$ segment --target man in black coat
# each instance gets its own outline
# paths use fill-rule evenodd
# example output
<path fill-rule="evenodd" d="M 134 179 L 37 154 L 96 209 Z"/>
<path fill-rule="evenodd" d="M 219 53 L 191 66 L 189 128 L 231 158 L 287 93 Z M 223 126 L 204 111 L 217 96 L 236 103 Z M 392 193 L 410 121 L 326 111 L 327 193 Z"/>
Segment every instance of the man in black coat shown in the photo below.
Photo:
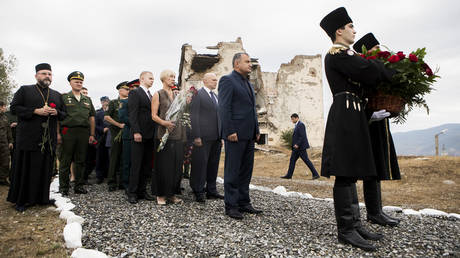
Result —
<path fill-rule="evenodd" d="M 291 120 L 295 125 L 292 138 L 292 150 L 289 167 L 288 171 L 286 175 L 280 178 L 287 179 L 291 179 L 293 175 L 295 167 L 296 162 L 299 157 L 303 160 L 308 167 L 312 173 L 312 179 L 314 180 L 320 177 L 311 161 L 309 160 L 308 155 L 306 149 L 310 148 L 307 137 L 305 125 L 299 119 L 299 115 L 295 113 L 291 115 Z"/>
<path fill-rule="evenodd" d="M 206 73 L 203 78 L 204 87 L 201 88 L 191 102 L 191 136 L 193 140 L 194 146 L 192 154 L 192 166 L 190 178 L 190 185 L 195 195 L 197 202 L 205 202 L 205 192 L 208 199 L 223 199 L 224 197 L 217 192 L 216 181 L 218 170 L 221 151 L 220 122 L 219 118 L 217 97 L 214 91 L 217 85 L 217 78 L 215 74 L 211 73 Z"/>
<path fill-rule="evenodd" d="M 367 220 L 373 223 L 385 226 L 395 226 L 399 224 L 400 220 L 390 216 L 383 212 L 382 208 L 381 187 L 380 180 L 400 180 L 401 178 L 399 167 L 391 133 L 389 127 L 389 122 L 387 117 L 391 114 L 382 110 L 374 112 L 366 110 L 368 117 L 370 117 L 369 128 L 370 136 L 376 169 L 377 173 L 377 177 L 372 177 L 366 178 L 363 182 L 363 190 L 367 213 Z M 361 54 L 364 45 L 368 51 L 373 51 L 379 49 L 379 42 L 372 33 L 368 33 L 356 42 L 353 46 L 354 50 Z M 372 94 L 372 87 L 365 94 Z"/>
<path fill-rule="evenodd" d="M 323 18 L 320 25 L 326 32 L 334 44 L 325 57 L 325 72 L 334 98 L 328 116 L 322 154 L 322 175 L 327 177 L 336 176 L 333 192 L 335 214 L 337 222 L 338 238 L 339 242 L 352 245 L 371 252 L 377 248 L 367 240 L 380 240 L 384 235 L 368 232 L 361 223 L 358 198 L 355 184 L 357 180 L 377 175 L 372 150 L 369 133 L 368 122 L 364 109 L 362 94 L 364 85 L 375 85 L 380 82 L 390 80 L 394 72 L 386 69 L 381 62 L 374 60 L 366 60 L 355 53 L 350 47 L 353 42 L 356 34 L 352 21 L 345 8 L 341 7 L 333 11 Z"/>
<path fill-rule="evenodd" d="M 11 184 L 8 195 L 7 200 L 16 204 L 15 208 L 20 212 L 24 211 L 26 205 L 45 204 L 50 204 L 49 194 L 54 158 L 58 136 L 57 127 L 58 120 L 63 120 L 66 115 L 66 108 L 62 100 L 61 94 L 49 87 L 52 81 L 52 75 L 51 66 L 45 62 L 36 66 L 36 84 L 21 86 L 14 95 L 10 108 L 13 115 L 18 116 L 18 123 L 16 131 L 16 148 L 13 161 L 12 168 Z"/>
<path fill-rule="evenodd" d="M 233 72 L 221 78 L 219 82 L 219 94 L 218 99 L 220 116 L 222 125 L 221 134 L 225 141 L 225 163 L 224 174 L 225 206 L 226 214 L 232 218 L 237 219 L 243 219 L 243 212 L 255 214 L 263 212 L 254 208 L 251 204 L 249 194 L 249 186 L 252 175 L 254 159 L 254 146 L 255 140 L 259 140 L 260 135 L 257 116 L 254 90 L 248 78 L 252 68 L 251 60 L 247 53 L 238 53 L 234 55 L 232 62 L 234 70 Z"/>
<path fill-rule="evenodd" d="M 132 137 L 131 146 L 131 166 L 128 191 L 128 201 L 133 204 L 137 203 L 138 199 L 144 199 L 152 201 L 156 199 L 150 193 L 146 191 L 147 180 L 151 174 L 152 170 L 152 163 L 154 144 L 154 138 L 156 125 L 152 119 L 151 110 L 151 102 L 152 94 L 150 90 L 154 82 L 154 78 L 151 72 L 144 71 L 140 75 L 140 86 L 130 91 L 128 104 L 129 122 L 131 126 L 131 133 Z M 154 188 L 154 184 L 152 181 L 152 188 Z"/>

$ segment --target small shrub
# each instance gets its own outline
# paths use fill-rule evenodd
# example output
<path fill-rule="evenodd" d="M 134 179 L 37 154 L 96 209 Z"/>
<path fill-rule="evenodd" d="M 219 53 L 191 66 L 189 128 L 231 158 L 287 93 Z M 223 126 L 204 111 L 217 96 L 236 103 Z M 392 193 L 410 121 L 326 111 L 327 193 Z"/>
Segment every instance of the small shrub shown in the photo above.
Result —
<path fill-rule="evenodd" d="M 280 137 L 282 142 L 283 142 L 285 146 L 290 147 L 292 146 L 292 142 L 293 130 L 294 130 L 292 127 L 291 129 L 283 130 Z"/>

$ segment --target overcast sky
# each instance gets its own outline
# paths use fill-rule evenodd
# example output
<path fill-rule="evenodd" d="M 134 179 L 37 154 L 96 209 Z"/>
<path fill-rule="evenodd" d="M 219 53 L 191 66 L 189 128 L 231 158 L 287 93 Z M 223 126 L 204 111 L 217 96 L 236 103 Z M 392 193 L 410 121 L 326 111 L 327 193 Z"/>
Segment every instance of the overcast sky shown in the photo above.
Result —
<path fill-rule="evenodd" d="M 460 71 L 459 67 L 460 59 L 460 1 L 450 1 L 308 1 L 304 0 L 294 1 L 220 1 L 216 0 L 204 1 L 148 1 L 44 0 L 38 1 L 0 0 L 0 46 L 7 55 L 12 54 L 19 60 L 14 78 L 19 85 L 34 83 L 35 65 L 42 62 L 51 63 L 54 75 L 52 87 L 62 93 L 71 89 L 66 79 L 70 71 L 79 70 L 85 74 L 85 84 L 97 107 L 99 96 L 107 95 L 112 98 L 117 96 L 115 87 L 120 81 L 136 79 L 142 70 L 151 70 L 156 77 L 155 86 L 160 87 L 159 74 L 164 69 L 178 70 L 182 43 L 190 43 L 195 49 L 213 45 L 221 41 L 234 41 L 238 36 L 242 37 L 244 49 L 253 57 L 258 58 L 263 71 L 277 71 L 281 63 L 287 63 L 297 54 L 310 55 L 325 54 L 332 43 L 318 24 L 322 17 L 337 7 L 344 6 L 353 20 L 357 33 L 356 40 L 368 32 L 373 32 L 382 44 L 394 50 L 411 51 L 419 47 L 427 47 L 427 63 L 433 68 L 440 67 L 439 75 L 443 77 L 435 84 L 436 91 L 426 97 L 430 108 L 430 116 L 422 108 L 412 112 L 406 124 L 392 126 L 393 132 L 422 129 L 447 123 L 460 123 Z M 326 77 L 323 73 L 325 116 L 332 100 Z"/>

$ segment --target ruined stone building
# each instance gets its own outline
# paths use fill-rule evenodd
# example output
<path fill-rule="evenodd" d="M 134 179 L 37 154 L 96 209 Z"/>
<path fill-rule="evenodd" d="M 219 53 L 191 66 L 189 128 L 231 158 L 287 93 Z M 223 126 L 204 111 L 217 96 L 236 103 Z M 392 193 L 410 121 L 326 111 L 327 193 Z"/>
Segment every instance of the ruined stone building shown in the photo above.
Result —
<path fill-rule="evenodd" d="M 324 133 L 322 71 L 321 54 L 312 56 L 304 55 L 297 55 L 288 64 L 282 64 L 277 72 L 263 72 L 256 58 L 251 58 L 253 68 L 249 78 L 254 87 L 256 95 L 256 104 L 261 136 L 261 143 L 271 145 L 278 145 L 282 143 L 280 137 L 282 130 L 294 128 L 289 116 L 293 113 L 298 113 L 300 118 L 306 125 L 309 142 L 312 147 L 322 147 Z M 192 85 L 199 89 L 203 86 L 202 79 L 205 73 L 212 72 L 219 78 L 233 71 L 232 60 L 234 54 L 245 51 L 240 37 L 234 42 L 219 42 L 216 46 L 206 47 L 200 54 L 188 44 L 184 44 L 182 48 L 178 80 L 181 88 L 188 88 Z"/>

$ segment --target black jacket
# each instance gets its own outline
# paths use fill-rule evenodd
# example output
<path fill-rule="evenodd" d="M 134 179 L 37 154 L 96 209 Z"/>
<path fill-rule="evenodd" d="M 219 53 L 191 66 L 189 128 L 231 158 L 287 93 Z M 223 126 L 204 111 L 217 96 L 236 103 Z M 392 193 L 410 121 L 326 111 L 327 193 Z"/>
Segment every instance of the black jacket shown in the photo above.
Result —
<path fill-rule="evenodd" d="M 135 133 L 140 133 L 143 139 L 153 139 L 155 132 L 155 123 L 152 119 L 151 110 L 151 102 L 148 96 L 142 88 L 138 86 L 138 88 L 130 91 L 129 96 L 128 106 L 129 122 L 131 126 L 131 137 Z"/>
<path fill-rule="evenodd" d="M 199 89 L 197 95 L 193 99 L 191 103 L 191 126 L 192 124 L 191 134 L 192 140 L 196 138 L 200 138 L 203 140 L 216 140 L 220 139 L 220 128 L 219 124 L 220 122 L 218 110 L 218 105 L 215 105 L 207 91 L 203 88 Z"/>
<path fill-rule="evenodd" d="M 292 146 L 293 148 L 295 144 L 296 145 L 298 146 L 298 150 L 305 150 L 309 148 L 310 147 L 308 141 L 306 133 L 306 129 L 304 123 L 303 123 L 300 121 L 298 121 L 298 123 L 295 127 L 292 138 Z"/>

